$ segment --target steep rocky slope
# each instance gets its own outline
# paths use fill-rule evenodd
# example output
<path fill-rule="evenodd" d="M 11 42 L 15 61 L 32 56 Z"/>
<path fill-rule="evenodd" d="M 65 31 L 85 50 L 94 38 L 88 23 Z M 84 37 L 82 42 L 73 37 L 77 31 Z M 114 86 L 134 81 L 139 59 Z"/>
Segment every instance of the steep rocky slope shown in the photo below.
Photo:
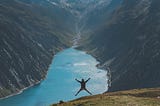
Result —
<path fill-rule="evenodd" d="M 160 70 L 159 72 L 160 66 L 160 35 L 159 37 L 160 31 L 160 20 L 159 22 L 160 16 L 159 12 L 160 8 L 159 6 L 160 4 L 160 0 L 124 0 L 121 5 L 116 8 L 112 13 L 109 18 L 105 21 L 103 25 L 95 30 L 91 33 L 89 39 L 86 40 L 86 43 L 81 46 L 81 49 L 86 50 L 98 59 L 102 64 L 103 68 L 110 67 L 111 79 L 112 85 L 109 91 L 114 91 L 128 89 L 139 88 L 152 87 L 156 87 L 160 86 Z"/>
<path fill-rule="evenodd" d="M 35 84 L 41 80 L 44 79 L 54 54 L 62 49 L 70 46 L 72 44 L 69 41 L 74 32 L 71 29 L 73 28 L 72 24 L 67 23 L 67 20 L 71 19 L 74 23 L 74 16 L 61 8 L 57 7 L 52 7 L 54 6 L 44 2 L 43 5 L 39 3 L 28 3 L 16 0 L 1 0 L 0 3 L 0 98 L 15 93 L 24 88 Z"/>

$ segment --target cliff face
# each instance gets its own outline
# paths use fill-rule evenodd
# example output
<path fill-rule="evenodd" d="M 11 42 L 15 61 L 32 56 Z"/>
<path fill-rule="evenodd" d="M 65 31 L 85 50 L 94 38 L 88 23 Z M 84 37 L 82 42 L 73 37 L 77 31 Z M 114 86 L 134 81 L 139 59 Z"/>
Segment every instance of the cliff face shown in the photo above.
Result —
<path fill-rule="evenodd" d="M 73 26 L 66 21 L 70 19 L 74 23 L 74 16 L 61 8 L 51 5 L 47 3 L 43 5 L 38 4 L 34 3 L 28 3 L 16 0 L 1 0 L 0 3 L 0 98 L 15 93 L 24 88 L 32 85 L 45 78 L 45 76 L 54 54 L 64 48 L 69 47 L 71 42 L 69 42 L 73 33 L 71 30 Z"/>
<path fill-rule="evenodd" d="M 115 91 L 120 90 L 137 88 L 154 87 L 160 86 L 160 70 L 159 72 L 160 66 L 160 35 L 159 37 L 160 31 L 160 20 L 159 22 L 160 15 L 159 13 L 160 9 L 159 4 L 160 6 L 160 0 L 124 0 L 121 5 L 116 8 L 110 15 L 106 20 L 103 25 L 92 32 L 84 45 L 80 48 L 86 50 L 94 56 L 101 62 L 103 67 L 110 67 L 111 75 L 111 79 L 112 85 L 109 89 L 109 91 Z"/>

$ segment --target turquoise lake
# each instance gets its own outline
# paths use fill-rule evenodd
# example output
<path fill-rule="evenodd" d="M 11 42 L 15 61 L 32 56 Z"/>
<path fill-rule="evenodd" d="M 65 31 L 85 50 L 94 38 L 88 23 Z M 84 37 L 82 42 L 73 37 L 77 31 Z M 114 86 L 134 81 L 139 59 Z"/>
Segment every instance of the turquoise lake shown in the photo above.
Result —
<path fill-rule="evenodd" d="M 80 51 L 73 48 L 69 48 L 60 52 L 56 55 L 54 57 L 52 64 L 51 64 L 49 69 L 48 74 L 45 80 L 40 83 L 42 84 L 37 85 L 26 90 L 22 93 L 18 95 L 10 97 L 6 99 L 0 100 L 0 106 L 48 106 L 51 104 L 59 102 L 60 100 L 67 101 L 78 98 L 84 96 L 88 96 L 89 94 L 83 90 L 78 96 L 74 96 L 79 89 L 80 89 L 80 84 L 74 80 L 76 78 L 80 80 L 83 78 L 86 80 L 91 77 L 91 80 L 87 82 L 87 89 L 93 94 L 99 94 L 104 92 L 107 91 L 107 71 L 102 70 L 97 68 L 96 66 L 98 63 L 95 58 L 94 58 L 90 55 L 85 53 L 85 52 Z"/>

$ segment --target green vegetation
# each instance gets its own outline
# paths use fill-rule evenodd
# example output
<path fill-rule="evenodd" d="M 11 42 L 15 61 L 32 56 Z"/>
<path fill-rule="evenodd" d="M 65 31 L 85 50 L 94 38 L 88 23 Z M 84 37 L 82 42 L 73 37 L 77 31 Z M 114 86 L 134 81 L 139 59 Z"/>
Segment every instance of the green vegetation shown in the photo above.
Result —
<path fill-rule="evenodd" d="M 152 89 L 139 89 L 124 91 L 114 92 L 106 93 L 98 95 L 85 97 L 79 98 L 79 99 L 68 102 L 63 103 L 59 104 L 54 104 L 50 106 L 160 106 L 160 97 L 159 99 L 160 93 L 160 88 L 154 88 Z"/>

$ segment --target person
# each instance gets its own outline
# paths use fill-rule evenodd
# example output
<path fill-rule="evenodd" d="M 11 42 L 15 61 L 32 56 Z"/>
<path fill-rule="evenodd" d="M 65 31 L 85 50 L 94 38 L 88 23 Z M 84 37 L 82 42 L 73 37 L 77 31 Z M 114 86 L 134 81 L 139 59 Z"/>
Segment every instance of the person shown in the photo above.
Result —
<path fill-rule="evenodd" d="M 75 95 L 76 96 L 83 90 L 84 90 L 90 94 L 91 95 L 93 94 L 86 89 L 86 83 L 92 78 L 87 78 L 89 79 L 85 81 L 83 78 L 81 81 L 80 81 L 76 79 L 75 80 L 81 84 L 81 88 L 80 89 Z"/>

